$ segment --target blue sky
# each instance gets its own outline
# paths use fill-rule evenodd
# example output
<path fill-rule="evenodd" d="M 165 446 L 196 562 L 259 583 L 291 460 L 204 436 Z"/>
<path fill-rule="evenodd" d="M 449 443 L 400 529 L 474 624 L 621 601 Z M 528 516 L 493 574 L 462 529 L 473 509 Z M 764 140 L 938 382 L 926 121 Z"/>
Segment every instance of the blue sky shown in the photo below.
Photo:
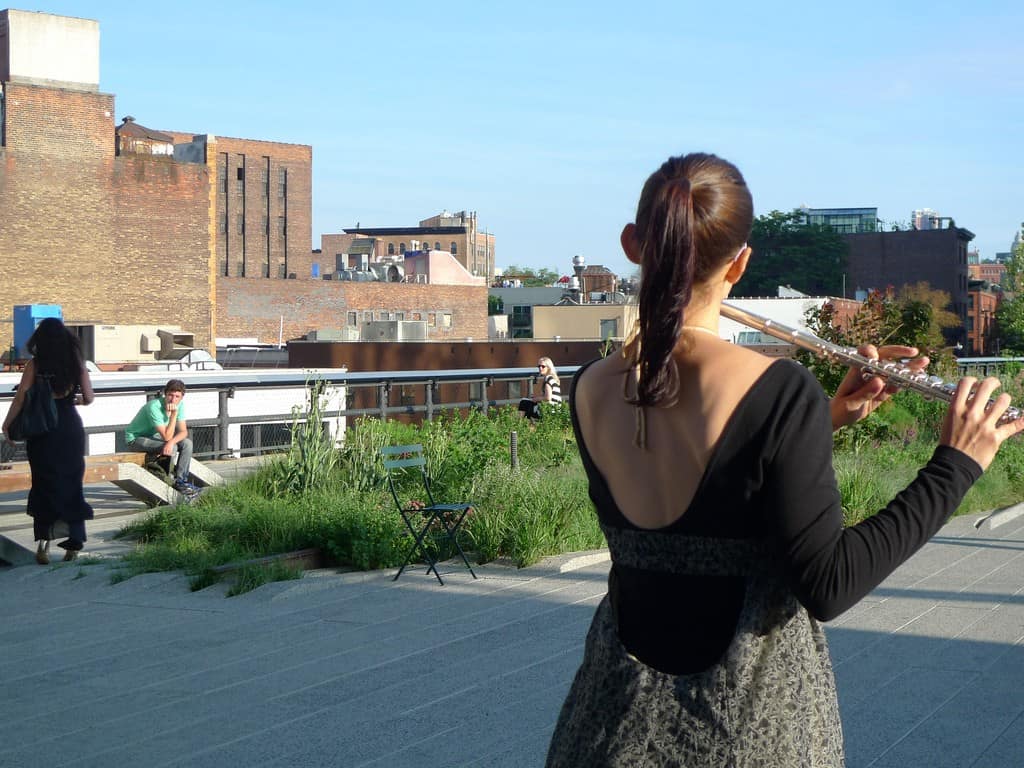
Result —
<path fill-rule="evenodd" d="M 1024 4 L 1017 0 L 913 3 L 900 1 L 785 5 L 739 2 L 479 2 L 199 2 L 184 0 L 165 6 L 56 0 L 13 7 L 99 20 L 101 38 L 100 89 L 116 95 L 116 118 L 129 114 L 150 128 L 308 144 L 313 146 L 313 246 L 323 234 L 354 226 L 410 226 L 442 210 L 477 210 L 480 225 L 497 237 L 498 267 L 514 264 L 568 271 L 575 253 L 624 274 L 632 273 L 617 244 L 622 225 L 631 219 L 642 182 L 668 155 L 711 150 L 736 163 L 747 177 L 758 214 L 798 207 L 877 207 L 882 220 L 908 222 L 912 209 L 929 207 L 972 231 L 983 259 L 1007 250 L 1024 217 L 1024 58 L 1021 50 Z"/>

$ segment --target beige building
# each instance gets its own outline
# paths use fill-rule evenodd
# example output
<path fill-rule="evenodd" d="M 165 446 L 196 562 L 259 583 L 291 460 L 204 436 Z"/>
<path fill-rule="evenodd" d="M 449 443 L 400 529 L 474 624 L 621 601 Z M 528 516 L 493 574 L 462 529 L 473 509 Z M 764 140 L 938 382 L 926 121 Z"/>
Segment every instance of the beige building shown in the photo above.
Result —
<path fill-rule="evenodd" d="M 636 304 L 595 303 L 580 305 L 571 304 L 546 306 L 536 305 L 532 307 L 533 321 L 533 339 L 598 340 L 610 338 L 616 340 L 624 339 L 633 328 L 638 316 L 638 308 Z"/>
<path fill-rule="evenodd" d="M 422 221 L 415 227 L 357 227 L 343 230 L 345 234 L 361 238 L 372 238 L 375 257 L 379 259 L 403 255 L 408 251 L 424 250 L 445 251 L 449 253 L 473 275 L 485 278 L 488 285 L 493 281 L 495 268 L 495 235 L 478 230 L 477 213 L 464 211 L 452 214 L 446 211 Z M 335 254 L 325 252 L 325 259 Z M 331 238 L 335 236 L 325 234 L 322 238 Z"/>

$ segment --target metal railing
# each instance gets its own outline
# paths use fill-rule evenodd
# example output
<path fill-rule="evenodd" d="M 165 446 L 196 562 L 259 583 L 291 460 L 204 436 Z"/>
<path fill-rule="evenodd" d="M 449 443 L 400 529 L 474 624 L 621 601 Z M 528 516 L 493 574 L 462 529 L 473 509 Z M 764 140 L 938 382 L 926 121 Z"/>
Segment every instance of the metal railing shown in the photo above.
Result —
<path fill-rule="evenodd" d="M 296 369 L 259 371 L 236 370 L 175 374 L 185 379 L 189 393 L 217 393 L 217 415 L 212 418 L 186 418 L 197 459 L 255 455 L 288 449 L 292 422 L 303 419 L 311 397 L 340 392 L 344 394 L 344 407 L 322 409 L 326 420 L 337 420 L 344 426 L 348 418 L 371 417 L 386 420 L 399 417 L 415 420 L 430 420 L 443 411 L 475 409 L 483 412 L 513 404 L 530 395 L 537 373 L 534 368 L 507 368 L 353 373 L 341 370 L 301 371 Z M 300 389 L 305 406 L 294 413 L 267 412 L 231 415 L 230 404 L 240 391 L 261 389 Z M 93 374 L 93 388 L 97 399 L 126 395 L 159 396 L 169 374 L 163 372 L 154 374 Z M 129 422 L 119 421 L 115 423 L 87 423 L 86 435 L 115 434 L 114 451 L 125 450 L 124 431 Z M 24 459 L 24 444 L 0 443 L 0 459 Z M 0 381 L 0 414 L 7 412 L 17 382 L 13 378 L 10 385 Z M 579 366 L 560 367 L 564 393 L 569 392 L 569 381 Z M 230 437 L 232 427 L 240 427 L 241 439 L 233 446 Z M 134 410 L 121 416 L 134 417 Z"/>

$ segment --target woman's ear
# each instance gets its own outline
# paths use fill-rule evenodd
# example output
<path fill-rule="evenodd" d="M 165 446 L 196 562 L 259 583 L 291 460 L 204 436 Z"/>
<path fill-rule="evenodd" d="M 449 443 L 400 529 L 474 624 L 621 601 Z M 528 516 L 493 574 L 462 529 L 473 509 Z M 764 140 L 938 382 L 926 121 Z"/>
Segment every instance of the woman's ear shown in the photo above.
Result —
<path fill-rule="evenodd" d="M 641 261 L 641 257 L 640 246 L 637 237 L 637 229 L 635 223 L 628 223 L 624 227 L 620 236 L 620 242 L 624 252 L 630 262 L 640 265 Z"/>
<path fill-rule="evenodd" d="M 724 280 L 734 286 L 741 278 L 746 269 L 752 250 L 749 246 L 746 246 L 732 263 L 726 273 Z"/>

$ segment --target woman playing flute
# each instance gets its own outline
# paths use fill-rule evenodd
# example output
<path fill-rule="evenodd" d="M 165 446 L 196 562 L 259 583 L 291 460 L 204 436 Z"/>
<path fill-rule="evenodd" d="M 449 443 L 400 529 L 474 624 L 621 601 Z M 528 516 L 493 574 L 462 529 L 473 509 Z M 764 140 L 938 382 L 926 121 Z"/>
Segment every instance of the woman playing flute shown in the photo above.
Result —
<path fill-rule="evenodd" d="M 962 379 L 950 403 L 933 457 L 909 486 L 873 517 L 844 530 L 840 497 L 831 462 L 832 431 L 865 417 L 889 395 L 882 381 L 850 373 L 831 402 L 808 371 L 790 360 L 769 358 L 718 338 L 719 307 L 748 265 L 753 206 L 744 178 L 733 165 L 712 155 L 694 154 L 669 159 L 648 179 L 642 191 L 635 220 L 624 227 L 620 240 L 627 257 L 641 267 L 638 336 L 618 354 L 588 364 L 574 377 L 571 405 L 578 444 L 589 480 L 589 492 L 606 535 L 612 559 L 608 592 L 591 623 L 583 661 L 561 712 L 549 750 L 548 766 L 842 766 L 843 744 L 831 663 L 821 622 L 834 618 L 865 596 L 941 528 L 1008 437 L 1024 429 L 1024 420 L 996 424 L 1011 400 L 1004 394 L 987 404 L 999 382 L 989 377 L 967 398 L 976 380 Z M 883 357 L 906 357 L 917 350 L 883 347 Z M 862 354 L 877 358 L 877 350 L 864 346 Z"/>

